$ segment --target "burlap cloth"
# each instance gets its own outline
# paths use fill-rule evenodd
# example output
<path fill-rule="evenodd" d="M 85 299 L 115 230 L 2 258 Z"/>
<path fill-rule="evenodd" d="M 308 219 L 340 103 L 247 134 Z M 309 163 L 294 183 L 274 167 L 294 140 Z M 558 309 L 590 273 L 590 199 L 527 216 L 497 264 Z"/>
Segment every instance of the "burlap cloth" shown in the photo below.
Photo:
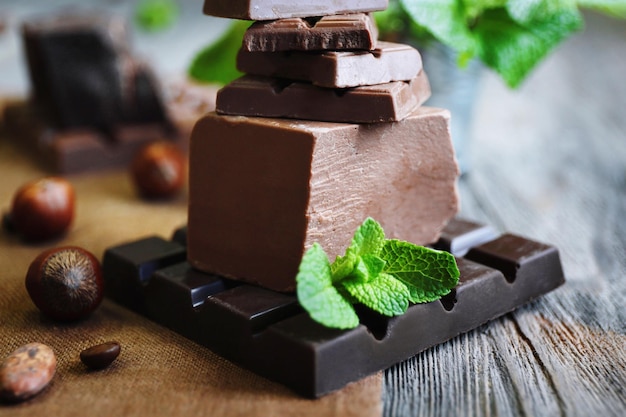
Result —
<path fill-rule="evenodd" d="M 45 248 L 71 244 L 90 250 L 100 259 L 107 247 L 149 235 L 158 235 L 169 238 L 174 230 L 186 222 L 186 196 L 169 203 L 147 203 L 137 198 L 125 172 L 110 172 L 67 177 L 75 187 L 77 195 L 77 215 L 71 232 L 62 240 L 39 246 L 26 245 L 5 233 L 0 233 L 0 357 L 4 358 L 21 345 L 36 341 L 49 345 L 56 353 L 58 360 L 57 373 L 46 391 L 29 401 L 15 405 L 0 404 L 0 416 L 197 416 L 353 416 L 364 417 L 381 415 L 381 378 L 379 374 L 350 385 L 340 391 L 317 400 L 302 399 L 287 388 L 264 379 L 225 360 L 206 349 L 106 299 L 97 311 L 88 319 L 72 324 L 60 324 L 48 320 L 38 312 L 25 290 L 24 277 L 31 260 Z M 14 192 L 24 182 L 46 175 L 27 156 L 2 139 L 0 133 L 0 211 L 8 209 Z M 79 359 L 79 351 L 92 345 L 115 339 L 122 344 L 122 353 L 112 366 L 102 371 L 88 372 Z"/>

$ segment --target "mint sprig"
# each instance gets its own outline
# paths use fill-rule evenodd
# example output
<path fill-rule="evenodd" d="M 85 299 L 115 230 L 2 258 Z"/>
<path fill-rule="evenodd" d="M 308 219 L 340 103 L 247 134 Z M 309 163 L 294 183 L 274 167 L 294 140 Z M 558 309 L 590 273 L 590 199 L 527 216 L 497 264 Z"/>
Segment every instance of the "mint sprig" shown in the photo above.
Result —
<path fill-rule="evenodd" d="M 411 303 L 420 303 L 434 301 L 449 293 L 458 284 L 459 272 L 455 259 L 450 253 L 439 251 L 402 241 L 385 239 L 383 228 L 375 220 L 368 218 L 357 230 L 344 256 L 338 256 L 332 264 L 319 244 L 314 244 L 303 256 L 296 279 L 298 299 L 304 308 L 314 320 L 328 327 L 343 329 L 354 328 L 360 323 L 353 304 L 360 303 L 385 316 L 394 316 L 403 314 Z"/>

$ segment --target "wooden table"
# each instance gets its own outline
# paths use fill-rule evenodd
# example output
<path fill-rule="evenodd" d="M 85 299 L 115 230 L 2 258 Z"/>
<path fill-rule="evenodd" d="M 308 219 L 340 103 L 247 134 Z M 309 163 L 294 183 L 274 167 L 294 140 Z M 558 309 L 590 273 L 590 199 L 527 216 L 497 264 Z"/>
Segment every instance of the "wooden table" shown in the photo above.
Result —
<path fill-rule="evenodd" d="M 626 204 L 626 24 L 595 15 L 587 15 L 587 30 L 571 39 L 545 61 L 519 90 L 511 92 L 491 73 L 486 73 L 475 115 L 471 147 L 471 172 L 460 181 L 462 216 L 488 223 L 503 231 L 509 231 L 552 244 L 559 248 L 567 279 L 565 286 L 525 307 L 397 365 L 385 372 L 382 395 L 384 416 L 622 416 L 626 410 Z M 151 52 L 150 39 L 143 39 L 144 50 Z"/>
<path fill-rule="evenodd" d="M 511 92 L 492 74 L 486 74 L 476 112 L 471 149 L 471 172 L 460 181 L 462 216 L 492 224 L 502 231 L 509 231 L 553 244 L 559 248 L 567 280 L 566 285 L 533 303 L 469 333 L 427 351 L 386 371 L 384 381 L 384 416 L 623 416 L 626 412 L 626 24 L 596 15 L 587 15 L 587 30 L 567 42 L 539 68 L 518 91 Z"/>

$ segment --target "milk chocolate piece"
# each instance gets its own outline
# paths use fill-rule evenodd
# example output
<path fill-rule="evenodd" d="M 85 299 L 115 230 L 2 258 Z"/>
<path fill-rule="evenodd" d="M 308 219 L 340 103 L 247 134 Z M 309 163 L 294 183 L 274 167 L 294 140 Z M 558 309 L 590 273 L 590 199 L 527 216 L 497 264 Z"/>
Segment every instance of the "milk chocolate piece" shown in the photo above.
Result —
<path fill-rule="evenodd" d="M 271 20 L 296 17 L 308 17 L 358 13 L 385 10 L 388 5 L 388 0 L 261 0 L 205 0 L 203 12 L 208 15 L 235 19 L 258 20 Z"/>
<path fill-rule="evenodd" d="M 379 42 L 378 47 L 373 51 L 328 51 L 317 54 L 302 52 L 280 52 L 276 53 L 239 51 L 237 62 L 238 69 L 244 73 L 305 81 L 321 87 L 338 88 L 353 87 L 386 83 L 394 81 L 406 81 L 415 78 L 422 69 L 422 62 L 420 53 L 411 46 L 388 42 Z"/>
<path fill-rule="evenodd" d="M 357 227 L 369 216 L 381 223 L 388 237 L 424 244 L 435 241 L 441 230 L 457 210 L 456 182 L 458 171 L 449 135 L 449 111 L 421 106 L 401 122 L 365 125 L 296 121 L 278 119 L 220 116 L 211 112 L 197 123 L 191 138 L 188 234 L 189 262 L 198 269 L 260 285 L 277 291 L 291 291 L 295 286 L 294 279 L 303 253 L 316 241 L 322 245 L 331 259 L 344 252 Z"/>
<path fill-rule="evenodd" d="M 338 15 L 313 18 L 291 18 L 272 21 L 255 22 L 246 32 L 243 39 L 243 48 L 248 51 L 259 52 L 328 50 L 371 50 L 375 48 L 378 35 L 378 31 L 373 17 L 367 13 Z"/>
<path fill-rule="evenodd" d="M 162 269 L 157 269 L 149 278 L 138 281 L 139 270 L 148 270 L 135 254 L 141 249 L 148 264 L 158 259 L 168 242 L 163 240 L 158 244 L 151 238 L 108 249 L 104 255 L 103 268 L 109 297 L 134 310 L 209 348 L 227 359 L 267 378 L 284 384 L 305 397 L 319 397 L 410 357 L 424 350 L 484 324 L 561 285 L 564 279 L 557 249 L 517 236 L 508 235 L 469 250 L 479 258 L 484 253 L 490 260 L 490 266 L 463 258 L 457 258 L 460 274 L 459 284 L 451 293 L 438 301 L 410 306 L 404 315 L 389 318 L 357 305 L 361 324 L 351 331 L 326 328 L 312 321 L 300 307 L 295 296 L 282 294 L 194 271 L 186 262 L 178 263 L 173 259 L 159 261 Z M 506 270 L 516 269 L 516 279 L 512 281 L 505 279 Z M 126 292 L 133 293 L 138 287 L 139 298 L 133 301 Z M 130 269 L 128 259 L 135 259 Z"/>
<path fill-rule="evenodd" d="M 49 124 L 58 129 L 79 128 L 91 128 L 107 133 L 115 126 L 120 124 L 169 123 L 156 82 L 148 67 L 134 58 L 127 47 L 128 41 L 124 21 L 119 18 L 96 15 L 60 14 L 26 22 L 23 26 L 23 37 L 29 73 L 33 88 L 34 101 L 41 109 Z"/>
<path fill-rule="evenodd" d="M 349 123 L 376 123 L 398 121 L 404 119 L 416 108 L 425 102 L 430 97 L 430 87 L 423 70 L 419 76 L 409 82 L 400 81 L 384 84 L 343 89 L 332 89 L 317 87 L 307 83 L 293 82 L 282 79 L 246 75 L 230 83 L 218 92 L 216 110 L 218 114 L 266 117 Z"/>

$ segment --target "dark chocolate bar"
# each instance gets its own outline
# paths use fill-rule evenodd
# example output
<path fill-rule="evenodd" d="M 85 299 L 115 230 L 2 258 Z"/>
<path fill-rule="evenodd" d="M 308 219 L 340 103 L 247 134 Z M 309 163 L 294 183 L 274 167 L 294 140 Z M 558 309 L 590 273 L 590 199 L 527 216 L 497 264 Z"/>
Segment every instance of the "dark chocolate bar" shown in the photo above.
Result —
<path fill-rule="evenodd" d="M 238 54 L 237 61 L 238 69 L 244 73 L 311 82 L 319 87 L 342 88 L 381 84 L 396 81 L 407 81 L 416 77 L 422 69 L 422 63 L 421 56 L 417 50 L 408 45 L 386 42 L 380 42 L 374 51 L 327 51 L 322 53 L 292 52 L 248 52 L 241 48 Z"/>
<path fill-rule="evenodd" d="M 378 35 L 378 31 L 373 17 L 367 13 L 326 16 L 314 18 L 293 18 L 254 23 L 246 32 L 243 39 L 243 48 L 248 51 L 263 52 L 290 51 L 335 50 L 371 50 L 375 48 Z"/>
<path fill-rule="evenodd" d="M 196 271 L 180 259 L 185 246 L 157 238 L 148 238 L 108 249 L 104 254 L 103 265 L 108 297 L 186 336 L 245 368 L 285 385 L 306 397 L 319 397 L 394 364 L 509 312 L 523 304 L 560 286 L 564 279 L 558 252 L 554 247 L 512 235 L 505 235 L 471 248 L 467 257 L 457 259 L 461 274 L 458 286 L 449 294 L 438 301 L 410 306 L 405 315 L 389 318 L 359 307 L 361 324 L 353 330 L 337 330 L 324 327 L 312 321 L 299 305 L 295 296 L 275 292 Z"/>
<path fill-rule="evenodd" d="M 401 121 L 430 97 L 430 87 L 423 71 L 416 78 L 408 82 L 400 81 L 378 85 L 358 87 L 347 89 L 332 89 L 317 87 L 307 83 L 294 82 L 283 79 L 246 75 L 230 83 L 218 92 L 216 110 L 218 114 L 308 120 L 345 123 L 375 123 Z"/>
<path fill-rule="evenodd" d="M 385 10 L 388 5 L 388 0 L 261 0 L 205 0 L 203 12 L 208 15 L 235 19 L 258 20 L 271 20 L 295 17 L 308 17 L 358 13 Z"/>

